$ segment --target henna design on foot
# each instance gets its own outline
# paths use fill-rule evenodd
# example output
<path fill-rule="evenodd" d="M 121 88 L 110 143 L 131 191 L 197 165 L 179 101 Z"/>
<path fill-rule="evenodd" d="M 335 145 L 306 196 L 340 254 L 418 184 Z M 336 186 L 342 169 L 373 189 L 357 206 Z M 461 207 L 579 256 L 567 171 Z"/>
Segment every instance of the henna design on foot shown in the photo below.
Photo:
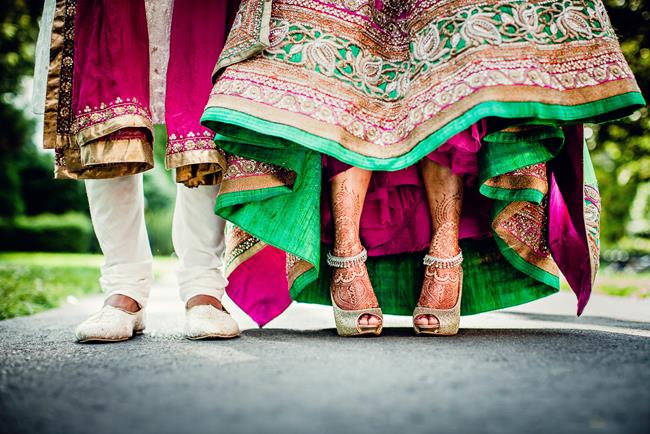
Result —
<path fill-rule="evenodd" d="M 332 208 L 334 216 L 335 243 L 332 253 L 337 256 L 348 257 L 359 253 L 363 248 L 360 241 L 359 228 L 361 214 L 365 197 L 365 190 L 370 178 L 368 173 L 349 172 L 343 174 L 343 178 L 338 186 L 333 182 L 332 195 Z M 358 264 L 345 268 L 335 268 L 332 273 L 332 279 L 330 288 L 335 302 L 342 310 L 358 310 L 378 307 L 378 302 L 370 281 L 365 264 Z M 379 324 L 382 320 L 372 315 L 364 315 L 359 320 L 360 325 L 370 325 Z"/>
<path fill-rule="evenodd" d="M 433 236 L 430 244 L 429 255 L 441 258 L 451 258 L 460 252 L 458 237 L 463 195 L 462 177 L 452 175 L 449 169 L 438 166 L 428 166 L 426 176 L 429 182 L 427 190 L 432 221 Z M 425 269 L 423 283 L 419 299 L 418 306 L 440 309 L 450 309 L 456 304 L 460 290 L 459 286 L 461 269 L 460 265 L 455 267 L 442 269 L 429 264 Z M 415 319 L 417 324 L 423 326 L 434 326 L 438 324 L 438 319 L 432 315 L 423 315 Z"/>

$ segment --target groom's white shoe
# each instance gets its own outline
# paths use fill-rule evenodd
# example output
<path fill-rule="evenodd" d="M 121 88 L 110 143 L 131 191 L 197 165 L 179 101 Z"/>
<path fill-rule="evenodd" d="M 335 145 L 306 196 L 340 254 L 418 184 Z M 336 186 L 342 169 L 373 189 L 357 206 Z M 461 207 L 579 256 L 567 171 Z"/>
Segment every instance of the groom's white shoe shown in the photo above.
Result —
<path fill-rule="evenodd" d="M 186 310 L 185 334 L 187 338 L 192 340 L 209 339 L 224 339 L 233 338 L 239 336 L 240 332 L 237 322 L 225 310 L 221 310 L 211 305 L 197 305 Z"/>
<path fill-rule="evenodd" d="M 102 309 L 88 318 L 77 327 L 75 332 L 78 342 L 116 342 L 128 340 L 135 334 L 142 333 L 145 327 L 144 322 L 144 309 L 134 312 L 128 312 L 106 304 Z"/>

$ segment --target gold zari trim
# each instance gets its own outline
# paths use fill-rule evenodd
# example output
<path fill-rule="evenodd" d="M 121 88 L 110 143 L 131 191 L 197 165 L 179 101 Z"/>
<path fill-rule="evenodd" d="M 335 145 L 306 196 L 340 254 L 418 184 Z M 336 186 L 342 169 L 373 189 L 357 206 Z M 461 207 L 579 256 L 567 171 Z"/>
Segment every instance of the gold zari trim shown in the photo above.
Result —
<path fill-rule="evenodd" d="M 421 124 L 408 135 L 406 139 L 387 146 L 366 141 L 348 132 L 342 127 L 314 119 L 310 116 L 297 113 L 289 113 L 283 109 L 274 107 L 246 98 L 232 95 L 212 94 L 207 107 L 219 107 L 241 112 L 243 106 L 247 114 L 271 122 L 290 126 L 341 144 L 345 148 L 362 155 L 377 158 L 393 158 L 406 154 L 433 131 L 437 131 L 445 125 L 481 103 L 494 101 L 507 102 L 538 102 L 548 104 L 563 104 L 567 106 L 584 104 L 637 89 L 635 80 L 626 79 L 602 84 L 595 89 L 585 88 L 561 91 L 543 88 L 533 88 L 525 86 L 501 86 L 497 88 L 483 88 L 442 111 L 433 118 Z"/>
<path fill-rule="evenodd" d="M 168 169 L 176 169 L 175 174 L 176 182 L 181 183 L 188 187 L 196 187 L 202 185 L 216 185 L 221 183 L 227 166 L 225 157 L 222 151 L 206 149 L 202 150 L 186 151 L 173 154 L 167 154 L 165 164 Z"/>
<path fill-rule="evenodd" d="M 548 273 L 559 277 L 559 269 L 557 265 L 550 255 L 544 256 L 537 255 L 530 247 L 520 240 L 513 234 L 508 231 L 501 228 L 501 224 L 511 218 L 527 206 L 540 206 L 538 205 L 533 205 L 527 202 L 517 201 L 506 206 L 496 217 L 492 223 L 492 226 L 498 236 L 525 261 L 543 270 Z"/>
<path fill-rule="evenodd" d="M 64 165 L 57 165 L 55 169 L 55 179 L 107 179 L 140 173 L 152 169 L 154 163 L 151 145 L 149 141 L 141 139 L 125 139 L 123 140 L 99 140 L 89 143 L 81 149 L 71 147 L 63 150 Z"/>

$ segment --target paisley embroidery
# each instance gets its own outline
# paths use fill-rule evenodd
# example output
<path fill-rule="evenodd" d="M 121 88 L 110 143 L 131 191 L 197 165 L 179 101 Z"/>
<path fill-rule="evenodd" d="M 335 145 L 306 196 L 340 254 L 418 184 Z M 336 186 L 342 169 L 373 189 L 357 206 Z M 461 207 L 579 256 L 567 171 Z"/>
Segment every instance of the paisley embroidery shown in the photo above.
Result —
<path fill-rule="evenodd" d="M 378 158 L 391 158 L 409 151 L 424 137 L 413 137 L 420 126 L 426 122 L 444 124 L 485 99 L 524 100 L 531 98 L 550 104 L 565 103 L 571 89 L 571 105 L 589 103 L 597 92 L 601 99 L 622 92 L 620 86 L 631 87 L 632 73 L 620 51 L 615 35 L 599 2 L 575 0 L 529 2 L 509 1 L 464 2 L 456 0 L 411 2 L 334 0 L 326 3 L 314 1 L 276 0 L 273 4 L 269 33 L 270 46 L 226 69 L 214 85 L 208 106 L 224 106 L 223 97 L 241 98 L 266 113 L 273 109 L 305 116 L 326 125 L 333 137 L 348 133 L 355 152 L 362 148 L 365 155 Z M 237 110 L 237 103 L 227 102 L 227 107 Z M 598 93 L 594 87 L 603 85 L 603 93 Z"/>

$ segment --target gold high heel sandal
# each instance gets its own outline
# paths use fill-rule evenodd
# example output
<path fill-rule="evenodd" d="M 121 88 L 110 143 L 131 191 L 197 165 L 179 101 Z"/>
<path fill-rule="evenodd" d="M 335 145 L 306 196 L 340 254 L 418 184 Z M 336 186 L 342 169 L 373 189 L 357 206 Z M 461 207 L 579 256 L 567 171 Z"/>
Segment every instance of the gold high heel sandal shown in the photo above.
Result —
<path fill-rule="evenodd" d="M 458 278 L 459 285 L 459 289 L 457 301 L 453 307 L 448 309 L 439 309 L 420 306 L 416 306 L 413 313 L 413 326 L 416 334 L 439 335 L 450 336 L 458 333 L 460 321 L 460 309 L 462 293 L 463 279 L 463 270 L 461 267 Z M 463 260 L 462 251 L 457 255 L 450 258 L 437 258 L 427 254 L 424 259 L 423 263 L 427 266 L 433 266 L 436 268 L 446 269 L 460 266 Z M 435 316 L 438 321 L 438 325 L 430 326 L 421 326 L 416 324 L 416 318 L 426 315 Z M 434 270 L 434 277 L 437 275 Z"/>
<path fill-rule="evenodd" d="M 383 315 L 380 307 L 355 310 L 345 310 L 339 307 L 334 298 L 332 291 L 330 291 L 333 309 L 337 331 L 340 336 L 356 336 L 369 334 L 380 335 L 383 327 Z M 327 257 L 327 264 L 334 268 L 348 268 L 365 262 L 367 258 L 367 252 L 364 248 L 359 254 L 349 257 L 337 257 L 328 252 Z M 364 315 L 371 315 L 379 318 L 381 322 L 377 325 L 363 325 L 359 324 L 359 319 Z M 355 274 L 351 280 L 344 283 L 349 283 L 355 278 L 360 276 Z"/>

